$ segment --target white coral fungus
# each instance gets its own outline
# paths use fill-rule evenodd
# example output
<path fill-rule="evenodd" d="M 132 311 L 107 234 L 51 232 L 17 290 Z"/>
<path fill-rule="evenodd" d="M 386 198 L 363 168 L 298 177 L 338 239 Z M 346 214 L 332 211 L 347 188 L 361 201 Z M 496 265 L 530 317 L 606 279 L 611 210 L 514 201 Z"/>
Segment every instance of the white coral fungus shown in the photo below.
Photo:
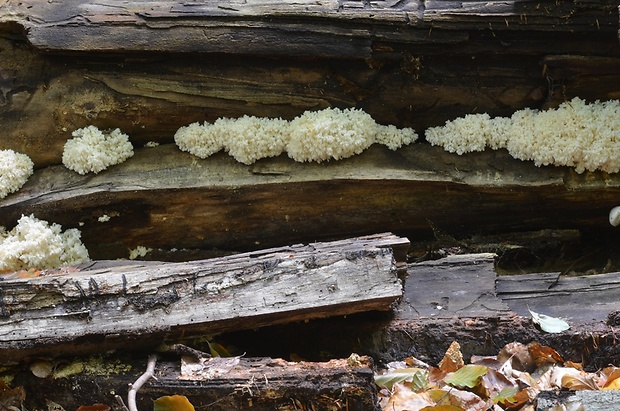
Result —
<path fill-rule="evenodd" d="M 61 226 L 57 224 L 50 224 L 46 221 L 37 219 L 33 215 L 27 216 L 22 215 L 17 224 L 9 233 L 5 232 L 4 227 L 0 227 L 0 270 L 9 270 L 14 271 L 31 268 L 43 269 L 56 268 L 68 265 L 75 265 L 89 260 L 88 251 L 81 241 L 81 232 L 76 229 L 69 229 L 64 232 L 61 231 Z"/>
<path fill-rule="evenodd" d="M 506 148 L 513 157 L 522 160 L 531 160 L 538 166 L 552 164 L 558 166 L 571 166 L 579 173 L 597 170 L 612 173 L 620 172 L 620 102 L 616 100 L 589 104 L 578 98 L 562 103 L 558 108 L 544 111 L 526 109 L 515 112 L 510 118 L 503 117 L 491 118 L 486 114 L 470 115 L 448 122 L 443 126 L 426 129 L 426 140 L 432 144 L 443 146 L 445 150 L 462 154 L 467 152 L 484 150 L 487 146 L 493 149 Z"/>
<path fill-rule="evenodd" d="M 0 150 L 0 200 L 9 194 L 15 192 L 21 188 L 32 174 L 34 165 L 30 158 L 24 154 L 15 152 L 9 149 L 7 150 Z"/>
<path fill-rule="evenodd" d="M 121 163 L 134 155 L 133 147 L 129 140 L 127 135 L 122 133 L 118 128 L 108 133 L 104 133 L 94 126 L 88 126 L 88 127 L 75 130 L 72 134 L 75 138 L 68 140 L 65 144 L 62 159 L 63 164 L 68 168 L 83 175 L 89 172 L 97 173 L 106 169 L 110 166 Z"/>
<path fill-rule="evenodd" d="M 412 128 L 397 129 L 393 126 L 383 126 L 376 123 L 371 116 L 359 109 L 346 109 L 330 108 L 315 112 L 307 111 L 290 122 L 279 118 L 274 119 L 245 116 L 237 119 L 221 118 L 212 123 L 193 123 L 178 130 L 175 135 L 175 141 L 179 148 L 201 158 L 205 158 L 223 149 L 241 163 L 250 164 L 261 158 L 277 156 L 284 152 L 290 157 L 299 162 L 312 161 L 318 162 L 349 157 L 360 153 L 374 143 L 383 144 L 393 150 L 417 140 L 417 135 Z"/>

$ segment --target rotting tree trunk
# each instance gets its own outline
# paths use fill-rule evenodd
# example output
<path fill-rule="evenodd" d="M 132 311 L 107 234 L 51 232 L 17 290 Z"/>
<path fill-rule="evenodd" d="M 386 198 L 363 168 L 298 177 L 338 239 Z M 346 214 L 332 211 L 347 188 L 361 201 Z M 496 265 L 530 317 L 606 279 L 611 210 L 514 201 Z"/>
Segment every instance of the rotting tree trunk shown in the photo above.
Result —
<path fill-rule="evenodd" d="M 214 358 L 213 362 L 237 364 L 231 367 L 226 364 L 218 366 L 207 363 L 202 377 L 186 378 L 178 356 L 175 361 L 161 361 L 156 365 L 155 377 L 140 389 L 137 396 L 138 408 L 144 410 L 152 409 L 152 400 L 165 395 L 185 395 L 197 409 L 220 410 L 225 411 L 234 410 L 270 411 L 275 410 L 292 411 L 296 410 L 365 411 L 378 410 L 377 397 L 377 388 L 374 382 L 371 360 L 362 357 L 357 360 L 333 360 L 322 363 L 300 362 L 288 362 L 280 359 L 260 358 Z M 60 378 L 53 375 L 44 379 L 34 379 L 25 372 L 15 378 L 23 385 L 27 393 L 46 393 L 28 398 L 26 404 L 30 409 L 47 407 L 45 399 L 60 404 L 66 409 L 76 409 L 81 405 L 96 403 L 115 405 L 114 393 L 126 397 L 128 383 L 133 383 L 144 366 L 135 359 L 128 364 L 133 368 L 130 372 L 112 372 L 96 375 L 77 374 Z M 113 366 L 102 364 L 102 369 L 123 368 L 116 362 Z M 58 370 L 60 374 L 64 365 L 60 363 Z"/>
<path fill-rule="evenodd" d="M 387 310 L 402 296 L 402 285 L 397 273 L 396 258 L 403 264 L 409 244 L 408 240 L 390 235 L 377 235 L 357 239 L 282 248 L 207 260 L 182 263 L 114 264 L 98 268 L 101 263 L 82 271 L 63 270 L 63 274 L 2 281 L 0 285 L 2 316 L 0 320 L 0 361 L 14 361 L 36 351 L 43 354 L 53 344 L 57 355 L 67 346 L 80 338 L 82 351 L 90 349 L 105 350 L 106 343 L 99 341 L 102 337 L 117 344 L 122 342 L 124 336 L 139 335 L 144 340 L 161 338 L 163 334 L 213 334 L 222 332 L 373 310 Z M 71 348 L 67 353 L 74 353 L 81 348 Z"/>
<path fill-rule="evenodd" d="M 508 1 L 504 2 L 450 1 L 389 1 L 209 2 L 200 5 L 171 1 L 145 2 L 90 2 L 74 0 L 60 3 L 3 0 L 0 16 L 0 72 L 0 121 L 3 125 L 0 149 L 11 148 L 29 154 L 38 166 L 59 164 L 64 143 L 73 130 L 92 124 L 102 128 L 121 128 L 138 147 L 148 141 L 169 142 L 177 129 L 192 122 L 247 115 L 292 118 L 305 111 L 333 106 L 362 108 L 380 122 L 413 127 L 419 131 L 473 111 L 505 116 L 520 108 L 553 106 L 576 95 L 590 100 L 618 98 L 620 87 L 620 45 L 617 38 L 617 1 Z"/>
<path fill-rule="evenodd" d="M 141 149 L 128 161 L 97 175 L 81 176 L 60 166 L 38 171 L 20 191 L 0 201 L 0 225 L 11 228 L 22 214 L 33 214 L 39 218 L 61 224 L 63 228 L 78 227 L 93 259 L 127 258 L 131 249 L 142 246 L 154 249 L 147 258 L 179 261 L 225 251 L 243 251 L 311 240 L 323 240 L 389 231 L 417 240 L 430 239 L 439 232 L 458 237 L 483 233 L 500 233 L 557 228 L 614 233 L 608 222 L 608 211 L 616 205 L 620 196 L 620 174 L 578 173 L 564 167 L 542 167 L 512 159 L 505 151 L 490 151 L 459 157 L 440 148 L 414 144 L 394 152 L 378 145 L 355 157 L 326 164 L 300 164 L 284 157 L 262 160 L 251 166 L 242 165 L 222 153 L 202 161 L 169 145 Z M 111 218 L 106 222 L 98 221 L 104 214 Z"/>

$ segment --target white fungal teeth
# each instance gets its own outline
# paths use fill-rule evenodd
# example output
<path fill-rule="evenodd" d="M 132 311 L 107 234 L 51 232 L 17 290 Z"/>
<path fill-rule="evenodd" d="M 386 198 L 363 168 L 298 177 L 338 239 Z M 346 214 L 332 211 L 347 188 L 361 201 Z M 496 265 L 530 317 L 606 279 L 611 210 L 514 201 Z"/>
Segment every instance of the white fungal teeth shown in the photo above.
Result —
<path fill-rule="evenodd" d="M 482 151 L 489 147 L 494 150 L 504 148 L 516 159 L 534 161 L 535 166 L 552 165 L 574 167 L 577 173 L 599 170 L 609 173 L 620 172 L 620 101 L 614 100 L 603 102 L 598 101 L 588 104 L 583 100 L 576 97 L 569 102 L 562 103 L 558 108 L 542 111 L 527 109 L 517 111 L 510 117 L 499 117 L 491 118 L 486 114 L 475 114 L 449 121 L 443 126 L 428 128 L 425 133 L 427 141 L 433 145 L 443 146 L 445 150 L 459 154 L 475 151 Z"/>
<path fill-rule="evenodd" d="M 374 143 L 382 144 L 393 150 L 415 141 L 418 136 L 412 128 L 399 129 L 394 126 L 385 126 L 377 124 L 371 116 L 360 109 L 347 109 L 329 108 L 318 111 L 307 111 L 290 122 L 279 118 L 274 119 L 245 116 L 236 119 L 221 118 L 212 123 L 193 123 L 178 130 L 175 135 L 175 142 L 179 148 L 201 158 L 205 158 L 223 149 L 241 163 L 250 164 L 262 158 L 277 156 L 284 152 L 295 161 L 302 162 L 313 161 L 318 162 L 346 158 L 360 153 Z"/>
<path fill-rule="evenodd" d="M 611 225 L 615 227 L 616 226 L 620 225 L 620 206 L 618 206 L 613 208 L 610 212 L 609 217 L 609 221 Z"/>
<path fill-rule="evenodd" d="M 33 173 L 34 165 L 31 159 L 25 154 L 15 152 L 9 149 L 10 150 L 0 150 L 0 200 L 9 194 L 17 191 L 22 187 Z"/>
<path fill-rule="evenodd" d="M 94 126 L 88 126 L 88 127 L 75 130 L 72 134 L 75 138 L 68 140 L 65 144 L 62 159 L 63 164 L 69 169 L 83 175 L 90 172 L 97 173 L 106 169 L 110 166 L 122 163 L 134 154 L 132 144 L 130 143 L 127 135 L 122 133 L 118 128 L 108 133 L 104 133 Z"/>

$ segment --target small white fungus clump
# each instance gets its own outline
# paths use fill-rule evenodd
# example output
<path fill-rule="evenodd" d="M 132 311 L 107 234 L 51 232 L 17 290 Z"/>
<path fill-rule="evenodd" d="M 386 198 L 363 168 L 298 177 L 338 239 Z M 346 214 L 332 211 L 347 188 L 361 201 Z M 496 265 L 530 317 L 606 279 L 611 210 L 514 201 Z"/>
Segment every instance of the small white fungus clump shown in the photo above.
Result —
<path fill-rule="evenodd" d="M 32 161 L 27 155 L 9 150 L 0 150 L 0 199 L 1 199 L 18 190 L 24 185 L 33 172 L 34 165 Z"/>
<path fill-rule="evenodd" d="M 104 133 L 94 126 L 88 126 L 88 127 L 75 130 L 72 134 L 75 138 L 68 140 L 65 144 L 62 159 L 63 164 L 68 168 L 83 175 L 89 172 L 98 173 L 113 165 L 119 164 L 133 156 L 133 147 L 129 140 L 127 135 L 122 133 L 118 128 L 108 133 Z"/>
<path fill-rule="evenodd" d="M 149 248 L 142 246 L 138 246 L 134 249 L 130 249 L 129 252 L 129 258 L 130 260 L 134 260 L 139 257 L 144 257 L 153 250 L 151 249 L 153 248 Z"/>
<path fill-rule="evenodd" d="M 205 158 L 223 149 L 238 161 L 249 165 L 262 158 L 277 156 L 284 152 L 293 159 L 300 162 L 313 161 L 321 162 L 333 159 L 342 159 L 360 153 L 374 143 L 383 144 L 393 150 L 417 140 L 417 135 L 412 128 L 399 129 L 394 126 L 385 126 L 377 124 L 370 115 L 359 109 L 347 109 L 329 108 L 320 111 L 303 113 L 290 122 L 279 118 L 274 119 L 245 116 L 235 119 L 221 118 L 212 123 L 193 123 L 178 130 L 174 137 L 179 148 L 201 158 Z"/>
<path fill-rule="evenodd" d="M 514 158 L 533 161 L 538 166 L 544 165 L 571 166 L 579 173 L 597 170 L 613 173 L 620 171 L 620 102 L 616 100 L 588 104 L 577 97 L 569 102 L 562 103 L 558 108 L 544 111 L 526 109 L 515 112 L 510 118 L 503 117 L 491 118 L 486 114 L 470 115 L 448 122 L 443 126 L 426 129 L 426 140 L 434 145 L 441 145 L 448 151 L 460 154 L 475 151 L 482 151 L 487 147 L 494 149 L 505 148 Z"/>
<path fill-rule="evenodd" d="M 88 251 L 81 241 L 81 232 L 76 229 L 69 229 L 64 232 L 61 231 L 61 226 L 57 224 L 50 224 L 46 221 L 37 219 L 33 215 L 27 216 L 22 215 L 17 224 L 11 231 L 6 232 L 4 227 L 0 227 L 0 270 L 9 270 L 14 271 L 31 268 L 44 269 L 57 268 L 69 265 L 75 265 L 89 260 Z"/>

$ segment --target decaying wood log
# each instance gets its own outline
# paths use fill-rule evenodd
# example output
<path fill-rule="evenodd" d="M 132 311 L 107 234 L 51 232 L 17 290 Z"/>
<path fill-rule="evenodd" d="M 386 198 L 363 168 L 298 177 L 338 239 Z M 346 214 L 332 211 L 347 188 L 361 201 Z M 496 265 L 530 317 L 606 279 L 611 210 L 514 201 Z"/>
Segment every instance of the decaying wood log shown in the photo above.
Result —
<path fill-rule="evenodd" d="M 527 343 L 534 341 L 555 348 L 567 360 L 583 363 L 589 370 L 595 370 L 620 361 L 619 328 L 609 321 L 608 315 L 619 308 L 612 289 L 608 294 L 596 286 L 587 289 L 583 287 L 578 294 L 585 297 L 576 299 L 564 291 L 558 291 L 555 299 L 544 298 L 539 301 L 535 293 L 515 298 L 516 294 L 496 291 L 518 282 L 518 276 L 494 276 L 494 260 L 491 254 L 454 255 L 440 260 L 409 264 L 403 297 L 392 314 L 360 314 L 348 317 L 319 320 L 306 324 L 293 324 L 219 335 L 220 340 L 252 355 L 278 356 L 284 353 L 295 353 L 305 358 L 317 360 L 322 358 L 325 347 L 329 347 L 329 354 L 336 357 L 346 357 L 352 352 L 369 355 L 381 362 L 397 361 L 412 355 L 431 364 L 438 364 L 453 340 L 459 342 L 465 359 L 473 355 L 496 355 L 504 345 L 516 341 Z M 572 328 L 556 335 L 543 332 L 534 325 L 527 310 L 528 305 L 535 312 L 564 318 Z M 588 276 L 562 278 L 564 284 L 584 284 L 590 280 Z M 617 283 L 620 273 L 609 273 L 604 275 L 612 287 Z M 326 339 L 319 348 L 313 341 L 313 336 L 321 334 Z M 555 292 L 553 287 L 548 290 L 549 295 Z M 549 276 L 542 274 L 540 280 Z"/>
<path fill-rule="evenodd" d="M 139 390 L 137 397 L 138 409 L 145 410 L 153 409 L 153 400 L 164 395 L 186 395 L 196 409 L 223 410 L 241 409 L 254 411 L 289 410 L 330 410 L 357 411 L 378 410 L 377 399 L 371 360 L 367 357 L 351 356 L 355 359 L 332 360 L 322 363 L 301 362 L 297 363 L 268 358 L 215 358 L 210 365 L 208 360 L 202 374 L 194 373 L 191 379 L 183 371 L 178 358 L 174 361 L 167 360 L 157 363 L 155 377 Z M 115 406 L 114 394 L 126 397 L 128 383 L 133 383 L 145 366 L 132 359 L 129 363 L 101 363 L 99 372 L 90 373 L 85 372 L 59 377 L 52 375 L 45 379 L 33 378 L 28 372 L 17 375 L 15 383 L 23 386 L 27 393 L 26 404 L 30 409 L 47 407 L 46 400 L 52 401 L 68 409 L 76 409 L 81 405 L 89 405 L 95 402 Z M 66 364 L 59 364 L 59 376 Z"/>
<path fill-rule="evenodd" d="M 294 246 L 195 262 L 148 264 L 95 266 L 83 271 L 25 279 L 8 280 L 0 282 L 2 316 L 0 320 L 0 360 L 9 361 L 23 357 L 31 349 L 45 350 L 51 344 L 71 343 L 78 339 L 98 345 L 101 337 L 120 342 L 124 336 L 138 335 L 147 338 L 182 332 L 186 335 L 198 332 L 207 334 L 324 317 L 345 315 L 368 310 L 387 310 L 402 295 L 402 286 L 397 274 L 395 254 L 402 262 L 409 240 L 389 235 L 378 235 L 328 243 L 318 243 L 306 246 Z"/>
<path fill-rule="evenodd" d="M 23 213 L 68 227 L 78 227 L 93 259 L 128 258 L 129 250 L 141 245 L 153 249 L 149 259 L 183 260 L 188 252 L 181 249 L 241 251 L 293 243 L 391 231 L 417 240 L 433 238 L 435 229 L 454 236 L 536 230 L 553 227 L 597 231 L 615 234 L 608 221 L 609 210 L 616 205 L 620 194 L 620 175 L 600 173 L 577 174 L 569 168 L 535 166 L 512 158 L 504 151 L 490 151 L 460 156 L 423 144 L 415 144 L 394 152 L 378 145 L 355 157 L 326 164 L 299 164 L 283 156 L 260 161 L 245 167 L 223 153 L 202 161 L 169 145 L 139 150 L 131 160 L 96 175 L 81 176 L 60 166 L 37 171 L 20 191 L 0 201 L 0 225 L 11 228 Z M 103 223 L 98 218 L 105 214 L 110 220 Z"/>
<path fill-rule="evenodd" d="M 3 0 L 0 9 L 0 71 L 7 74 L 0 82 L 0 121 L 3 125 L 0 149 L 10 148 L 30 155 L 38 167 L 59 164 L 63 146 L 73 130 L 92 124 L 104 129 L 120 127 L 138 147 L 149 141 L 170 142 L 177 129 L 192 122 L 247 115 L 292 118 L 307 110 L 316 110 L 330 106 L 363 108 L 379 122 L 412 127 L 419 131 L 470 112 L 487 112 L 492 115 L 509 115 L 520 108 L 554 106 L 577 95 L 590 100 L 618 98 L 620 87 L 620 45 L 617 40 L 617 1 L 507 1 L 503 2 L 453 1 L 389 1 L 209 2 L 199 5 L 180 1 L 124 2 L 91 2 L 76 0 L 59 3 Z"/>

